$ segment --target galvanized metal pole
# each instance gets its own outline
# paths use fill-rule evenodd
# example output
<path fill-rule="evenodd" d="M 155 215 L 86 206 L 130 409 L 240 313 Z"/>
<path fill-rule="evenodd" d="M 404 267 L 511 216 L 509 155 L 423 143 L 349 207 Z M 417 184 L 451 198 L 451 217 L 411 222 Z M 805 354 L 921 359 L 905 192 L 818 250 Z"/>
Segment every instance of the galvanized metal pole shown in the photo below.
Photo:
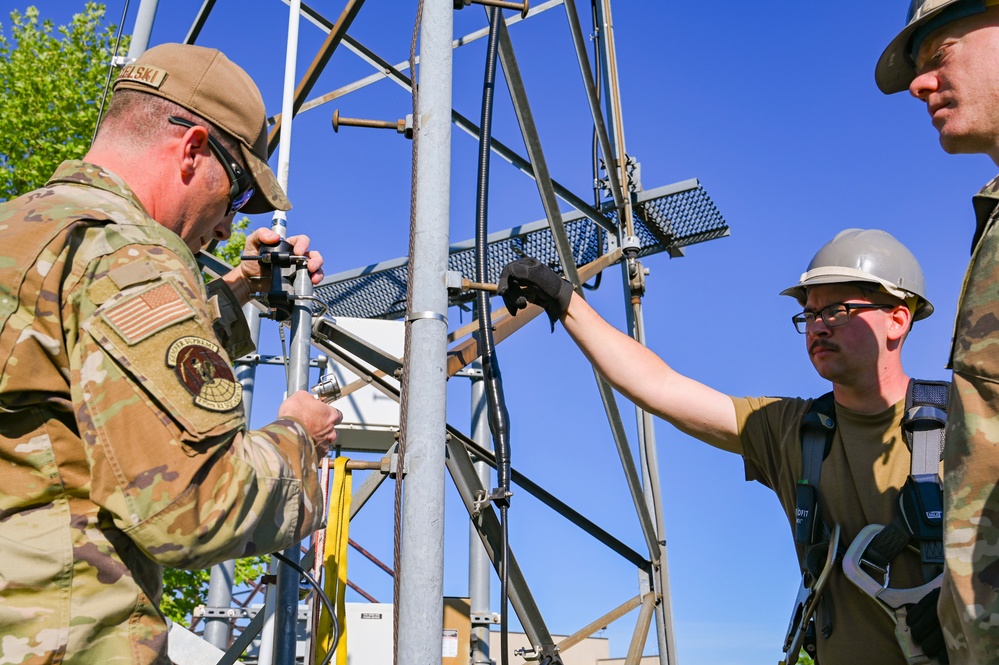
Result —
<path fill-rule="evenodd" d="M 299 593 L 299 573 L 284 563 L 277 565 L 277 578 L 273 595 L 275 599 L 273 630 L 273 653 L 266 649 L 262 641 L 259 665 L 268 665 L 272 662 L 282 665 L 294 663 L 296 658 Z M 284 190 L 288 192 L 294 90 L 301 4 L 300 0 L 290 2 L 282 106 L 282 122 L 277 178 Z M 311 325 L 311 301 L 296 300 L 292 314 L 292 342 L 289 350 L 288 395 L 308 388 L 308 373 L 310 357 Z M 313 288 L 306 267 L 300 266 L 296 273 L 295 296 L 312 296 Z M 275 211 L 271 228 L 283 238 L 287 237 L 286 215 L 281 211 Z M 286 558 L 296 563 L 300 560 L 299 544 L 295 544 L 282 552 Z M 267 661 L 272 655 L 274 661 Z"/>
<path fill-rule="evenodd" d="M 158 5 L 158 0 L 142 0 L 139 7 L 132 34 L 131 41 L 127 58 L 128 62 L 132 62 L 147 50 L 153 24 Z"/>
<path fill-rule="evenodd" d="M 425 0 L 420 37 L 421 48 L 415 173 L 414 220 L 411 235 L 411 311 L 406 314 L 409 328 L 408 374 L 406 384 L 406 466 L 400 560 L 398 564 L 400 613 L 397 648 L 399 665 L 427 665 L 442 661 L 443 586 L 443 536 L 445 471 L 447 294 L 445 284 L 449 240 L 451 127 L 453 0 Z"/>
<path fill-rule="evenodd" d="M 677 665 L 668 575 L 668 563 L 659 485 L 657 462 L 654 426 L 651 416 L 636 406 L 636 414 L 641 461 L 644 500 L 652 518 L 661 555 L 654 563 L 653 586 L 662 599 L 655 607 L 656 630 L 660 662 L 666 665 Z M 628 247 L 630 237 L 634 236 L 631 187 L 628 171 L 613 24 L 610 0 L 602 0 L 596 4 L 600 35 L 600 64 L 604 72 L 605 97 L 610 121 L 615 164 L 606 164 L 608 170 L 616 167 L 623 191 L 623 206 L 619 211 L 623 246 Z M 631 336 L 644 345 L 645 341 L 641 293 L 631 290 L 632 270 L 641 270 L 640 263 L 630 260 L 622 265 L 627 318 Z"/>
<path fill-rule="evenodd" d="M 301 4 L 301 0 L 292 0 L 289 4 L 289 19 L 282 101 L 282 107 L 277 179 L 284 189 L 288 191 L 294 96 Z M 287 219 L 284 211 L 274 211 L 272 227 L 283 238 L 287 237 Z"/>
<path fill-rule="evenodd" d="M 608 111 L 614 154 L 613 161 L 604 165 L 608 170 L 616 168 L 623 191 L 623 207 L 620 211 L 620 220 L 627 236 L 634 235 L 629 177 L 627 170 L 627 156 L 625 146 L 621 101 L 618 77 L 613 25 L 611 14 L 610 0 L 601 0 L 597 5 L 597 19 L 599 23 L 600 38 L 597 43 L 600 50 L 600 65 L 605 73 L 603 80 L 605 93 L 605 101 Z"/>
<path fill-rule="evenodd" d="M 235 561 L 229 560 L 216 565 L 211 568 L 209 586 L 206 603 L 208 608 L 227 607 L 231 605 L 234 579 Z M 229 639 L 229 619 L 224 617 L 206 617 L 203 639 L 214 646 L 223 650 L 227 648 Z"/>
<path fill-rule="evenodd" d="M 469 591 L 471 622 L 471 665 L 491 665 L 489 637 L 491 620 L 490 597 L 491 563 L 474 523 L 470 522 L 469 549 Z M 468 367 L 471 378 L 471 429 L 473 438 L 482 448 L 491 449 L 491 439 L 488 421 L 488 410 L 480 360 L 476 360 Z M 483 487 L 487 488 L 492 487 L 489 465 L 484 460 L 478 460 L 473 464 Z"/>
<path fill-rule="evenodd" d="M 661 497 L 656 439 L 652 415 L 636 406 L 640 462 L 646 504 L 651 515 L 661 549 L 661 556 L 658 561 L 653 561 L 652 583 L 654 588 L 661 596 L 661 601 L 656 607 L 655 617 L 661 664 L 677 665 L 675 634 L 672 617 L 671 596 L 668 571 L 668 554 Z M 627 310 L 629 330 L 634 338 L 642 344 L 646 344 L 643 310 L 641 300 L 636 300 Z"/>

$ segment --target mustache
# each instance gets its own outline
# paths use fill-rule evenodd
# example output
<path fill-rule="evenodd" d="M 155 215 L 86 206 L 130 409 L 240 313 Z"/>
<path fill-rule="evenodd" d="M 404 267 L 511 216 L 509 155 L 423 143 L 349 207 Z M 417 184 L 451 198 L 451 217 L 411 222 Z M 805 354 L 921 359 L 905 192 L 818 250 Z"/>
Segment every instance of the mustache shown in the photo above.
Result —
<path fill-rule="evenodd" d="M 809 347 L 809 353 L 813 354 L 816 350 L 821 348 L 834 351 L 838 351 L 839 349 L 838 345 L 831 341 L 824 339 L 816 339 Z"/>

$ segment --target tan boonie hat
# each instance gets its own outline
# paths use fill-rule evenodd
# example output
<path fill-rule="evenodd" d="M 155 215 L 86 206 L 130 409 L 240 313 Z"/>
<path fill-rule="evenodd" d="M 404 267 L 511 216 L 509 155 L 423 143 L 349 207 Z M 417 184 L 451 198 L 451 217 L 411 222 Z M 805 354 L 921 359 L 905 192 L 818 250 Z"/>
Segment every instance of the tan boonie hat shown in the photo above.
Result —
<path fill-rule="evenodd" d="M 125 66 L 114 83 L 114 89 L 131 89 L 165 98 L 183 107 L 227 132 L 239 142 L 241 154 L 253 178 L 255 193 L 240 211 L 251 214 L 290 209 L 291 204 L 267 163 L 267 132 L 265 107 L 257 86 L 245 71 L 229 60 L 220 51 L 199 46 L 170 43 L 156 46 L 146 51 L 133 63 Z"/>
<path fill-rule="evenodd" d="M 877 85 L 884 94 L 891 94 L 906 90 L 916 76 L 913 54 L 913 39 L 917 38 L 919 42 L 931 32 L 949 23 L 974 14 L 984 12 L 986 7 L 997 4 L 997 0 L 911 0 L 907 14 L 905 27 L 892 41 L 882 53 L 876 66 L 875 77 Z"/>

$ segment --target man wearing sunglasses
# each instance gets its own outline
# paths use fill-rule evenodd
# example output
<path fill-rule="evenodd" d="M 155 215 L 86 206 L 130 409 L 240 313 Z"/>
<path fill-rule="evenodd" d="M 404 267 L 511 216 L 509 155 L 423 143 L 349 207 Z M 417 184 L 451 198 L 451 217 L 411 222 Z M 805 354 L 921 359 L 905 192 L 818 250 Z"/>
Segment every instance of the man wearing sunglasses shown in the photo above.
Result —
<path fill-rule="evenodd" d="M 868 524 L 889 524 L 896 515 L 898 495 L 909 474 L 911 456 L 902 435 L 901 424 L 909 378 L 902 368 L 901 351 L 912 322 L 929 316 L 934 309 L 926 298 L 923 274 L 914 256 L 892 236 L 881 230 L 848 229 L 840 233 L 817 253 L 798 283 L 781 293 L 795 298 L 804 310 L 791 319 L 818 374 L 832 383 L 836 428 L 821 469 L 818 496 L 824 523 L 831 529 L 837 523 L 841 527 L 840 544 L 845 548 Z M 653 352 L 602 319 L 568 283 L 536 259 L 520 259 L 503 268 L 498 289 L 512 315 L 529 302 L 544 308 L 553 323 L 559 321 L 600 373 L 620 392 L 644 409 L 664 419 L 682 431 L 709 444 L 743 456 L 747 480 L 757 480 L 776 492 L 794 532 L 803 462 L 802 422 L 815 400 L 796 398 L 741 398 L 728 396 L 673 370 Z M 818 658 L 823 665 L 906 664 L 906 660 L 895 637 L 895 625 L 880 608 L 852 584 L 838 565 L 831 572 L 816 618 Z M 890 587 L 907 589 L 924 584 L 920 554 L 905 550 L 891 561 Z M 795 542 L 800 564 L 805 568 L 806 545 Z"/>
<path fill-rule="evenodd" d="M 158 607 L 162 590 L 161 566 L 200 569 L 228 559 L 282 550 L 304 539 L 318 527 L 324 514 L 317 475 L 318 461 L 335 439 L 340 412 L 300 390 L 281 404 L 275 422 L 249 432 L 231 360 L 252 350 L 240 312 L 261 276 L 260 266 L 248 260 L 206 288 L 193 255 L 210 241 L 228 239 L 235 212 L 262 213 L 291 207 L 267 163 L 265 107 L 250 76 L 215 49 L 169 43 L 155 47 L 122 70 L 96 140 L 83 160 L 62 163 L 45 187 L 0 205 L 0 576 L 0 662 L 166 663 L 167 625 Z M 296 254 L 307 256 L 314 283 L 322 279 L 322 260 L 303 235 L 289 239 Z M 249 254 L 279 239 L 276 233 L 260 229 L 246 239 Z"/>

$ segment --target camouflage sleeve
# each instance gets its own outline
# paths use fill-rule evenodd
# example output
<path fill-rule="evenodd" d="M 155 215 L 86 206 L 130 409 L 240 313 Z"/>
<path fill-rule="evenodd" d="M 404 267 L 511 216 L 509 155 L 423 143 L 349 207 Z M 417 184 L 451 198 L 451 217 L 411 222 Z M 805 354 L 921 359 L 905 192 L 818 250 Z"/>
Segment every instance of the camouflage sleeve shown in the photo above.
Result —
<path fill-rule="evenodd" d="M 995 545 L 999 540 L 999 501 L 996 496 L 999 482 L 999 458 L 996 454 L 996 442 L 999 438 L 999 383 L 955 370 L 948 413 L 945 453 L 945 523 L 944 536 L 946 567 L 939 605 L 941 623 L 952 663 L 999 662 L 999 554 Z"/>
<path fill-rule="evenodd" d="M 999 338 L 999 298 L 995 295 L 999 281 L 999 233 L 994 216 L 973 256 L 964 284 L 956 324 L 951 360 L 954 371 L 948 413 L 944 459 L 944 540 L 946 564 L 939 605 L 941 623 L 951 663 L 999 663 L 999 453 L 999 361 L 995 351 Z"/>
<path fill-rule="evenodd" d="M 298 542 L 316 529 L 322 517 L 314 445 L 299 423 L 285 418 L 254 432 L 245 432 L 241 393 L 225 350 L 217 344 L 198 277 L 180 256 L 162 248 L 130 245 L 92 262 L 64 302 L 74 406 L 92 475 L 91 499 L 107 511 L 113 521 L 143 552 L 163 566 L 196 568 L 237 557 L 279 550 Z"/>
<path fill-rule="evenodd" d="M 253 352 L 255 348 L 246 319 L 236 298 L 224 280 L 217 279 L 210 282 L 206 285 L 209 310 L 212 316 L 214 333 L 226 350 L 230 358 L 235 359 Z"/>

